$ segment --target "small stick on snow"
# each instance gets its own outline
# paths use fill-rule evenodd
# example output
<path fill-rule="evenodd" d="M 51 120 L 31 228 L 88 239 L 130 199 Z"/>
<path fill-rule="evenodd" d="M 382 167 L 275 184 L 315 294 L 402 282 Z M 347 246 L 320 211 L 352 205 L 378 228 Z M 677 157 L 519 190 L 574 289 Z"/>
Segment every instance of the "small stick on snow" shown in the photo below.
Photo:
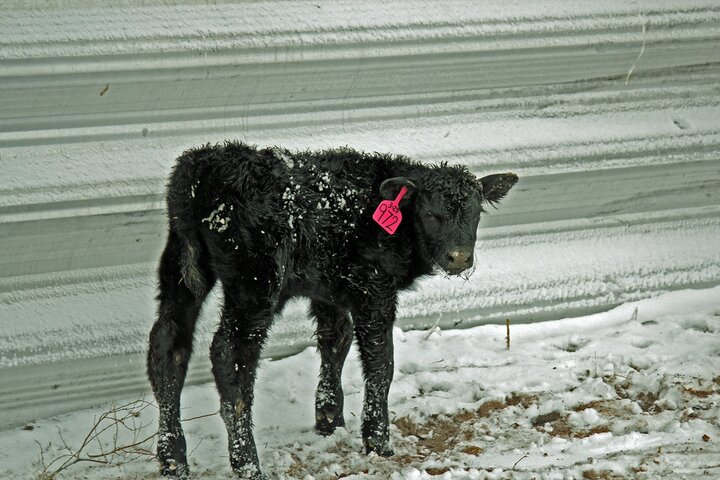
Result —
<path fill-rule="evenodd" d="M 513 471 L 517 465 L 521 461 L 526 458 L 528 458 L 528 455 L 524 455 L 517 461 L 515 463 L 512 468 Z"/>
<path fill-rule="evenodd" d="M 202 443 L 204 439 L 201 438 L 199 442 L 197 444 L 190 452 L 188 455 L 188 456 L 192 456 L 193 454 Z M 267 449 L 267 446 L 266 447 Z"/>
<path fill-rule="evenodd" d="M 506 319 L 506 349 L 509 350 L 510 350 L 510 318 Z"/>
<path fill-rule="evenodd" d="M 643 23 L 642 28 L 643 39 L 640 51 L 637 57 L 631 66 L 626 77 L 625 85 L 628 85 L 631 76 L 645 50 L 646 42 L 646 23 Z"/>
<path fill-rule="evenodd" d="M 440 330 L 439 326 L 439 322 L 442 317 L 442 311 L 438 316 L 434 324 L 428 331 L 425 337 L 425 340 L 428 340 L 433 333 Z"/>
<path fill-rule="evenodd" d="M 597 368 L 597 351 L 594 351 L 594 378 L 596 378 L 598 377 Z"/>

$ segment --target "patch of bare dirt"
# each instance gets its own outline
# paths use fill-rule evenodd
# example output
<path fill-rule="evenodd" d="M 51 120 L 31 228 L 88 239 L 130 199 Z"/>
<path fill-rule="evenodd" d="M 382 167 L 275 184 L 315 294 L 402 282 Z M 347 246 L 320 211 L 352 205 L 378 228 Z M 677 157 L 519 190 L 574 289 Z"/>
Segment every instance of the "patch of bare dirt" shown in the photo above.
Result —
<path fill-rule="evenodd" d="M 500 411 L 512 406 L 528 407 L 537 401 L 537 396 L 525 394 L 513 394 L 504 401 L 496 400 L 488 400 L 475 410 L 464 410 L 452 415 L 444 415 L 436 414 L 429 417 L 425 422 L 417 423 L 409 417 L 402 417 L 395 420 L 394 423 L 404 437 L 412 436 L 417 437 L 417 453 L 424 456 L 434 453 L 439 454 L 454 449 L 452 448 L 462 444 L 461 452 L 476 455 L 482 451 L 480 447 L 472 445 L 463 445 L 476 437 L 475 428 L 481 419 L 489 418 L 496 412 Z"/>
<path fill-rule="evenodd" d="M 439 415 L 433 415 L 426 421 L 419 424 L 407 417 L 402 417 L 394 422 L 403 436 L 413 436 L 418 438 L 417 444 L 417 454 L 428 455 L 432 453 L 442 453 L 459 443 L 473 438 L 472 423 L 477 416 L 468 415 L 466 411 L 451 416 Z"/>
<path fill-rule="evenodd" d="M 541 415 L 532 420 L 533 426 L 537 429 L 545 432 L 554 437 L 569 438 L 585 438 L 600 433 L 605 433 L 610 431 L 608 426 L 604 425 L 598 426 L 588 429 L 579 429 L 570 424 L 568 420 L 569 414 L 554 411 L 547 414 Z M 548 423 L 551 428 L 545 427 Z"/>
<path fill-rule="evenodd" d="M 583 479 L 592 480 L 621 480 L 626 478 L 625 476 L 616 474 L 609 470 L 584 470 L 582 476 L 583 474 Z"/>
<path fill-rule="evenodd" d="M 692 396 L 700 398 L 707 398 L 717 393 L 717 390 L 713 389 L 708 390 L 706 389 L 697 389 L 690 387 L 683 387 L 683 392 Z"/>
<path fill-rule="evenodd" d="M 537 429 L 546 432 L 552 436 L 566 438 L 585 438 L 597 434 L 610 432 L 610 425 L 600 425 L 590 428 L 577 428 L 569 423 L 569 412 L 564 412 L 554 411 L 549 413 L 537 416 L 532 421 L 532 425 Z M 587 409 L 594 409 L 602 416 L 609 419 L 629 419 L 634 415 L 630 406 L 620 400 L 610 399 L 603 399 L 581 404 L 572 408 L 572 411 L 581 412 Z M 547 424 L 552 428 L 546 428 Z"/>

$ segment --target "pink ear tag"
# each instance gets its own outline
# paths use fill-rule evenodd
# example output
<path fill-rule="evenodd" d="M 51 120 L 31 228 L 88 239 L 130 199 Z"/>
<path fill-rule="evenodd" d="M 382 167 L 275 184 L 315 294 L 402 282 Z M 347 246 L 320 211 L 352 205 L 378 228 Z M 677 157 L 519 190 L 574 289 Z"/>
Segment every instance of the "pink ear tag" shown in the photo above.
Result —
<path fill-rule="evenodd" d="M 383 200 L 376 209 L 373 215 L 373 220 L 389 234 L 394 234 L 402 220 L 402 214 L 399 208 L 399 203 L 407 191 L 407 187 L 403 186 L 395 200 Z"/>

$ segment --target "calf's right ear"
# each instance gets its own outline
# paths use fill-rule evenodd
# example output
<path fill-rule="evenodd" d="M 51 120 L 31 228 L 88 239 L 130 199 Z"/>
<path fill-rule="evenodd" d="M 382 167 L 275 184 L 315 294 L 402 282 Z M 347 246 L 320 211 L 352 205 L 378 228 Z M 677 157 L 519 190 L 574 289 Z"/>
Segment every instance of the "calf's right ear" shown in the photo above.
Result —
<path fill-rule="evenodd" d="M 407 205 L 417 189 L 416 185 L 412 181 L 405 177 L 393 177 L 383 181 L 380 186 L 379 192 L 383 199 L 395 199 L 403 186 L 407 188 L 407 192 L 400 201 L 400 206 L 401 208 Z"/>

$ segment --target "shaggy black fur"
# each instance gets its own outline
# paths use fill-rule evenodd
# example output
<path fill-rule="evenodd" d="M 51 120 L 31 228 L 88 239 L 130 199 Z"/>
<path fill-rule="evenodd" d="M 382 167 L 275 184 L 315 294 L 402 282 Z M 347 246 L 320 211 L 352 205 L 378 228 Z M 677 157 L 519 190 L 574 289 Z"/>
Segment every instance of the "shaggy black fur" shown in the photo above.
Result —
<path fill-rule="evenodd" d="M 367 452 L 391 455 L 387 398 L 393 372 L 392 328 L 395 318 L 398 292 L 439 267 L 453 275 L 472 267 L 476 231 L 483 204 L 498 202 L 518 180 L 512 172 L 477 179 L 463 166 L 425 166 L 400 156 L 361 153 L 348 148 L 316 152 L 292 152 L 279 148 L 261 149 L 234 142 L 188 150 L 177 160 L 168 185 L 167 204 L 170 223 L 168 241 L 159 266 L 160 287 L 158 317 L 149 337 L 148 374 L 161 412 L 157 452 L 163 474 L 184 477 L 189 476 L 184 435 L 180 423 L 180 396 L 192 348 L 193 329 L 202 304 L 217 280 L 221 283 L 225 297 L 220 324 L 211 346 L 212 369 L 221 399 L 221 414 L 227 426 L 231 467 L 240 478 L 262 478 L 252 432 L 253 387 L 258 360 L 273 318 L 291 296 L 311 297 L 311 312 L 317 323 L 316 333 L 322 364 L 316 398 L 316 430 L 325 435 L 344 424 L 341 372 L 354 335 L 358 343 L 366 383 L 361 434 Z M 394 235 L 389 235 L 371 219 L 378 202 L 396 197 L 402 185 L 410 190 L 401 202 L 402 222 Z"/>

